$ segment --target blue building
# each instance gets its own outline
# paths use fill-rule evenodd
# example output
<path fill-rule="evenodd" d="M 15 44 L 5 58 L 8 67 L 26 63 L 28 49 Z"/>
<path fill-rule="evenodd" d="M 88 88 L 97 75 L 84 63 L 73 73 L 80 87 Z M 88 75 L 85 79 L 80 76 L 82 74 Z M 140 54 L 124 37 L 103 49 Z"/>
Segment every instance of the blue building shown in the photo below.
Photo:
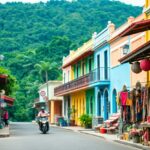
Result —
<path fill-rule="evenodd" d="M 95 116 L 100 116 L 104 118 L 104 120 L 107 120 L 109 117 L 111 113 L 110 108 L 111 108 L 110 91 L 110 47 L 108 42 L 110 35 L 110 31 L 112 25 L 114 25 L 110 22 L 109 22 L 107 27 L 104 30 L 97 34 L 95 32 L 94 37 L 94 65 L 95 65 L 97 82 L 94 83 L 95 89 L 95 108 L 96 106 Z"/>

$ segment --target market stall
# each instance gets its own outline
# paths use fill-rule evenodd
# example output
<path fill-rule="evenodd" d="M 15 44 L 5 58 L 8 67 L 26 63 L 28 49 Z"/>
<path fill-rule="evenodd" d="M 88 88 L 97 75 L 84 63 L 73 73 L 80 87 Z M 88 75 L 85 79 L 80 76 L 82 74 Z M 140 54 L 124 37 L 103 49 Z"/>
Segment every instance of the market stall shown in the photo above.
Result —
<path fill-rule="evenodd" d="M 147 85 L 143 87 L 140 82 L 137 82 L 136 87 L 131 90 L 127 90 L 127 88 L 124 84 L 122 91 L 119 92 L 119 103 L 118 103 L 121 108 L 121 116 L 122 124 L 122 133 L 120 137 L 121 139 L 126 140 L 131 140 L 136 143 L 142 143 L 146 145 L 150 145 L 150 87 Z"/>

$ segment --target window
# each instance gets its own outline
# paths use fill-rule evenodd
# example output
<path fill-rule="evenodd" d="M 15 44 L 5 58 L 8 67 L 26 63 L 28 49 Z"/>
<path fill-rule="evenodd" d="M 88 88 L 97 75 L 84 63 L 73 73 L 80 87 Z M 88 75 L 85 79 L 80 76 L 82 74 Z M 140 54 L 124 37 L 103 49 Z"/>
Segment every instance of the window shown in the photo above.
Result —
<path fill-rule="evenodd" d="M 97 55 L 97 68 L 100 68 L 100 55 Z"/>
<path fill-rule="evenodd" d="M 77 71 L 77 79 L 79 76 L 79 68 L 78 63 L 76 67 Z"/>
<path fill-rule="evenodd" d="M 82 75 L 86 74 L 85 73 L 85 62 L 83 60 L 82 65 Z"/>
<path fill-rule="evenodd" d="M 93 97 L 91 95 L 90 100 L 90 114 L 93 114 Z"/>
<path fill-rule="evenodd" d="M 70 80 L 70 71 L 68 71 L 68 83 Z"/>
<path fill-rule="evenodd" d="M 107 57 L 108 54 L 106 50 L 104 53 L 104 79 L 108 79 L 108 55 Z"/>
<path fill-rule="evenodd" d="M 97 55 L 97 80 L 100 80 L 100 55 Z"/>
<path fill-rule="evenodd" d="M 92 68 L 92 58 L 90 58 L 89 61 L 89 72 L 91 72 Z"/>

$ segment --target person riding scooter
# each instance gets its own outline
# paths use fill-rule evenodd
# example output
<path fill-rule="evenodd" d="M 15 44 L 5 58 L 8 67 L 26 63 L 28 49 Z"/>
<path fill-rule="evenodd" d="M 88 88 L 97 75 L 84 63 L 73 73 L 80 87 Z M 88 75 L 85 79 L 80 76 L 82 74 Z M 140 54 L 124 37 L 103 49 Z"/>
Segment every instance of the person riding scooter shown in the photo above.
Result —
<path fill-rule="evenodd" d="M 39 111 L 37 118 L 38 116 L 38 122 L 40 130 L 42 130 L 43 124 L 41 123 L 43 122 L 39 120 L 42 118 L 46 118 L 47 119 L 46 123 L 47 129 L 48 132 L 49 128 L 49 123 L 47 117 L 48 119 L 49 114 L 45 109 L 44 107 L 41 107 L 40 113 Z"/>
<path fill-rule="evenodd" d="M 41 109 L 39 113 L 38 112 L 38 117 L 48 117 L 49 115 L 49 114 L 45 109 L 44 107 L 41 107 Z"/>

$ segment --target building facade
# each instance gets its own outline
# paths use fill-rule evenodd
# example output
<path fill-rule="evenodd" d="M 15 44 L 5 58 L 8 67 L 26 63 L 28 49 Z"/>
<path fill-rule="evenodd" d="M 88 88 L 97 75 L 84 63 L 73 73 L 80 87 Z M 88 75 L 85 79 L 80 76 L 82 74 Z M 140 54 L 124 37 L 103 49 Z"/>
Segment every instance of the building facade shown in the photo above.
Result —
<path fill-rule="evenodd" d="M 62 116 L 62 97 L 54 96 L 54 88 L 61 85 L 63 83 L 60 81 L 48 81 L 48 84 L 46 83 L 40 86 L 39 89 L 39 100 L 38 104 L 35 105 L 38 105 L 39 103 L 39 107 L 42 106 L 47 106 L 47 110 L 50 114 L 49 119 L 50 123 L 54 124 L 55 122 L 56 124 L 56 118 L 60 116 Z M 49 93 L 46 92 L 48 91 Z M 48 94 L 48 99 L 47 97 Z"/>
<path fill-rule="evenodd" d="M 137 81 L 140 81 L 142 83 L 146 82 L 146 73 L 144 72 L 139 73 L 138 75 L 132 72 L 131 69 L 131 65 L 128 63 L 121 64 L 117 61 L 121 58 L 125 56 L 130 52 L 134 50 L 145 42 L 144 37 L 145 39 L 145 34 L 143 33 L 139 33 L 135 35 L 123 37 L 120 37 L 120 34 L 125 30 L 134 22 L 141 20 L 143 20 L 144 16 L 143 14 L 137 17 L 138 18 L 129 17 L 127 22 L 123 25 L 117 29 L 116 28 L 112 34 L 111 33 L 109 44 L 110 42 L 110 53 L 111 75 L 111 84 L 110 97 L 112 105 L 111 109 L 113 114 L 120 110 L 117 107 L 117 102 L 116 104 L 117 98 L 117 93 L 121 91 L 124 85 L 126 86 L 128 90 L 133 89 L 136 84 Z"/>
<path fill-rule="evenodd" d="M 63 84 L 55 89 L 55 96 L 63 96 L 63 116 L 68 119 L 69 118 L 75 121 L 75 125 L 80 125 L 79 119 L 81 115 L 85 113 L 95 117 L 101 116 L 106 121 L 112 114 L 120 111 L 117 105 L 117 93 L 122 90 L 123 85 L 130 89 L 137 83 L 136 79 L 141 82 L 146 82 L 146 72 L 142 72 L 137 75 L 131 71 L 131 67 L 129 63 L 121 64 L 117 60 L 125 56 L 132 51 L 145 42 L 145 33 L 138 33 L 138 34 L 126 37 L 120 37 L 120 34 L 130 26 L 134 22 L 139 21 L 144 19 L 144 13 L 136 18 L 129 17 L 127 22 L 119 28 L 115 29 L 115 25 L 109 21 L 107 27 L 99 33 L 94 33 L 91 40 L 90 40 L 75 51 L 70 51 L 70 54 L 66 57 L 63 58 Z"/>
<path fill-rule="evenodd" d="M 70 54 L 65 58 L 64 56 L 63 60 L 63 64 L 62 69 L 63 67 L 63 85 L 60 86 L 55 89 L 55 95 L 62 96 L 63 96 L 63 109 L 64 107 L 63 115 L 65 118 L 71 120 L 69 121 L 74 121 L 75 126 L 76 125 L 80 125 L 79 117 L 83 114 L 87 113 L 92 115 L 95 113 L 94 106 L 94 88 L 93 90 L 91 86 L 90 88 L 90 82 L 95 79 L 93 79 L 94 60 L 93 49 L 93 39 L 90 40 L 75 51 L 70 51 Z"/>
<path fill-rule="evenodd" d="M 94 83 L 95 93 L 95 110 L 96 108 L 95 116 L 100 116 L 104 118 L 104 120 L 107 120 L 111 113 L 110 110 L 111 105 L 109 96 L 110 92 L 110 47 L 108 41 L 113 28 L 113 24 L 110 22 L 109 22 L 107 27 L 104 30 L 97 34 L 95 32 L 94 41 L 94 58 L 96 74 L 96 82 Z"/>

